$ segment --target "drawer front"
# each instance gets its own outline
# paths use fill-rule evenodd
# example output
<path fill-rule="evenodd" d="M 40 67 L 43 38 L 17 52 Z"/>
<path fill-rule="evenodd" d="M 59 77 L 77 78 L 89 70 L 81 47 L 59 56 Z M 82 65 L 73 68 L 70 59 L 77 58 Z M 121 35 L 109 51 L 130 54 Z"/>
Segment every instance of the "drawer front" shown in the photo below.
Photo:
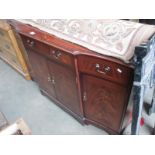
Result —
<path fill-rule="evenodd" d="M 11 64 L 15 66 L 20 69 L 21 69 L 21 66 L 16 56 L 13 55 L 4 49 L 2 48 L 0 48 L 0 57 L 5 60 L 6 60 Z"/>
<path fill-rule="evenodd" d="M 0 40 L 10 41 L 10 39 L 7 31 L 0 29 Z"/>
<path fill-rule="evenodd" d="M 48 55 L 50 51 L 50 46 L 47 45 L 42 43 L 42 42 L 36 40 L 25 36 L 22 36 L 22 40 L 25 47 L 29 49 L 45 55 Z"/>
<path fill-rule="evenodd" d="M 56 61 L 70 66 L 73 67 L 74 61 L 74 60 L 73 56 L 72 56 L 68 54 L 63 51 L 53 47 L 51 47 L 50 52 L 50 57 L 54 60 Z"/>
<path fill-rule="evenodd" d="M 16 56 L 16 53 L 14 48 L 11 42 L 10 42 L 4 40 L 0 40 L 0 47 L 12 54 Z"/>
<path fill-rule="evenodd" d="M 133 74 L 133 70 L 129 68 L 119 64 L 103 59 L 94 57 L 92 56 L 88 56 L 84 55 L 82 56 L 78 56 L 78 63 L 79 71 L 85 73 L 89 74 L 106 79 L 125 85 L 132 81 Z"/>
<path fill-rule="evenodd" d="M 73 66 L 73 59 L 74 61 L 73 57 L 65 52 L 54 47 L 41 42 L 36 40 L 22 35 L 23 36 L 21 36 L 25 47 L 29 49 L 37 52 L 51 59 L 60 63 L 62 63 L 68 65 Z"/>

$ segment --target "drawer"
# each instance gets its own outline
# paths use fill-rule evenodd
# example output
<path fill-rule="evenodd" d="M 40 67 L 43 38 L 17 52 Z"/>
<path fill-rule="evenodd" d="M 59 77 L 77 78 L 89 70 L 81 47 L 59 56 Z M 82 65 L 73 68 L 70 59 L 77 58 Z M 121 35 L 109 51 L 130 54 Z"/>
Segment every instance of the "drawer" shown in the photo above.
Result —
<path fill-rule="evenodd" d="M 0 29 L 0 40 L 10 41 L 10 38 L 7 31 Z"/>
<path fill-rule="evenodd" d="M 16 56 L 16 53 L 14 48 L 11 42 L 10 42 L 4 40 L 0 40 L 0 47 L 12 54 Z"/>
<path fill-rule="evenodd" d="M 133 70 L 131 68 L 112 62 L 108 60 L 95 57 L 91 56 L 81 55 L 82 56 L 78 56 L 78 65 L 79 71 L 85 73 L 99 77 L 112 81 L 125 85 L 131 82 L 131 81 L 133 77 Z"/>
<path fill-rule="evenodd" d="M 1 48 L 0 49 L 0 57 L 6 61 L 10 64 L 15 66 L 20 69 L 21 69 L 21 66 L 18 60 L 18 58 L 5 50 Z"/>
<path fill-rule="evenodd" d="M 41 54 L 57 62 L 72 66 L 73 66 L 73 60 L 74 62 L 73 56 L 72 56 L 61 50 L 58 50 L 60 49 L 54 47 L 41 42 L 36 40 L 22 35 L 22 40 L 24 44 L 25 48 L 31 51 L 32 50 Z"/>
<path fill-rule="evenodd" d="M 51 46 L 50 53 L 50 57 L 54 60 L 61 63 L 68 65 L 72 67 L 74 66 L 74 60 L 73 56 L 72 56 L 69 54 L 68 54 L 65 52 L 56 48 L 52 47 Z"/>
<path fill-rule="evenodd" d="M 22 35 L 21 37 L 23 42 L 24 46 L 29 49 L 45 55 L 48 55 L 50 51 L 50 46 L 47 45 L 41 42 L 36 40 Z"/>

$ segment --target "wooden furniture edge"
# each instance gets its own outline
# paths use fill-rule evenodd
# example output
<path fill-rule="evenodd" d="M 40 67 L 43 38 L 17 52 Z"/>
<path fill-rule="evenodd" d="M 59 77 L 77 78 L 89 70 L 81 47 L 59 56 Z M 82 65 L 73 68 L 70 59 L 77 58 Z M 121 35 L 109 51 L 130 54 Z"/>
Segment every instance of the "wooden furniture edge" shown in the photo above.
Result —
<path fill-rule="evenodd" d="M 65 50 L 66 52 L 71 54 L 74 55 L 78 55 L 82 54 L 94 56 L 99 58 L 106 59 L 110 61 L 112 61 L 121 65 L 125 66 L 126 67 L 133 68 L 135 67 L 131 64 L 133 63 L 126 63 L 121 60 L 117 58 L 114 58 L 114 57 L 101 54 L 95 52 L 87 48 L 77 44 L 71 42 L 60 38 L 58 37 L 43 31 L 37 28 L 27 24 L 24 24 L 16 20 L 12 19 L 13 20 L 8 20 L 8 23 L 15 28 L 17 32 L 24 35 L 37 40 L 39 41 L 41 41 L 37 39 L 39 38 L 34 36 L 33 36 L 27 33 L 25 33 L 21 32 L 20 28 L 23 26 L 28 27 L 26 28 L 30 27 L 34 30 L 35 30 L 41 33 L 45 33 L 46 36 L 45 36 L 41 38 L 40 38 L 43 43 L 48 44 L 46 45 L 50 45 L 56 48 L 58 48 L 62 50 L 66 49 Z M 54 38 L 59 41 L 63 42 L 63 45 L 60 46 L 63 46 L 63 48 L 59 47 L 56 44 L 54 39 L 53 42 L 47 39 L 49 37 Z M 77 50 L 71 51 L 68 47 L 68 45 L 74 46 L 73 47 Z M 66 43 L 67 45 L 64 45 Z"/>
<path fill-rule="evenodd" d="M 10 38 L 12 42 L 12 44 L 15 50 L 16 54 L 17 57 L 21 66 L 22 70 L 24 73 L 24 75 L 21 71 L 20 73 L 28 80 L 31 80 L 31 78 L 29 74 L 28 69 L 26 64 L 25 59 L 21 53 L 22 52 L 23 53 L 19 47 L 19 46 L 16 39 L 14 34 L 13 31 L 14 30 L 9 30 L 8 33 Z"/>

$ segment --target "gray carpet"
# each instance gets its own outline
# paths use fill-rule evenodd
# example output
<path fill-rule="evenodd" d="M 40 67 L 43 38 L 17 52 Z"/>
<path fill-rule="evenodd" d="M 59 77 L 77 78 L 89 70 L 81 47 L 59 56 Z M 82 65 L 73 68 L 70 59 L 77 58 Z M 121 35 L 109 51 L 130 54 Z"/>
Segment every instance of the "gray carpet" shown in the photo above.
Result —
<path fill-rule="evenodd" d="M 14 122 L 21 117 L 25 120 L 32 131 L 32 134 L 39 134 L 43 135 L 50 134 L 66 134 L 73 135 L 71 134 L 82 135 L 97 135 L 101 134 L 105 135 L 108 134 L 104 131 L 91 125 L 87 125 L 83 126 L 68 114 L 61 109 L 40 93 L 37 84 L 32 81 L 27 81 L 20 75 L 8 65 L 1 60 L 0 61 L 0 111 L 3 113 L 10 123 Z M 141 134 L 150 134 L 154 123 L 155 117 L 153 114 L 150 118 L 145 114 L 147 122 L 145 126 L 141 129 Z M 131 130 L 128 128 L 129 132 Z"/>
<path fill-rule="evenodd" d="M 3 113 L 10 123 L 14 122 L 21 117 L 25 120 L 32 131 L 32 134 L 68 134 L 88 134 L 86 135 L 93 134 L 108 134 L 103 130 L 99 129 L 91 125 L 85 126 L 82 125 L 69 115 L 47 98 L 41 94 L 39 90 L 37 84 L 32 81 L 27 81 L 19 74 L 8 65 L 6 64 L 1 60 L 0 61 L 0 111 Z"/>

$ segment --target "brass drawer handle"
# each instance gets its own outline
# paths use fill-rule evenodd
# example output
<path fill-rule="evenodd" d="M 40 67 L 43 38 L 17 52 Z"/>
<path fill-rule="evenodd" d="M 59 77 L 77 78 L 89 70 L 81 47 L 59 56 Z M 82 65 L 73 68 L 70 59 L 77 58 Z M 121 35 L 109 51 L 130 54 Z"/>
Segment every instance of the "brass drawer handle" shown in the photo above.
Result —
<path fill-rule="evenodd" d="M 30 46 L 33 47 L 35 43 L 33 42 L 35 41 L 31 41 Z"/>
<path fill-rule="evenodd" d="M 57 59 L 59 59 L 59 57 L 63 54 L 59 51 L 52 50 L 51 52 L 53 56 Z"/>
<path fill-rule="evenodd" d="M 35 45 L 34 41 L 27 40 L 26 42 L 27 42 L 30 47 L 34 47 L 34 43 Z"/>
<path fill-rule="evenodd" d="M 57 59 L 62 55 L 61 52 L 57 51 L 55 55 L 55 56 Z"/>
<path fill-rule="evenodd" d="M 96 64 L 96 71 L 99 73 L 104 74 L 108 74 L 106 73 L 110 72 L 111 68 L 108 66 L 107 66 L 102 70 L 100 69 L 100 65 L 98 64 Z"/>

